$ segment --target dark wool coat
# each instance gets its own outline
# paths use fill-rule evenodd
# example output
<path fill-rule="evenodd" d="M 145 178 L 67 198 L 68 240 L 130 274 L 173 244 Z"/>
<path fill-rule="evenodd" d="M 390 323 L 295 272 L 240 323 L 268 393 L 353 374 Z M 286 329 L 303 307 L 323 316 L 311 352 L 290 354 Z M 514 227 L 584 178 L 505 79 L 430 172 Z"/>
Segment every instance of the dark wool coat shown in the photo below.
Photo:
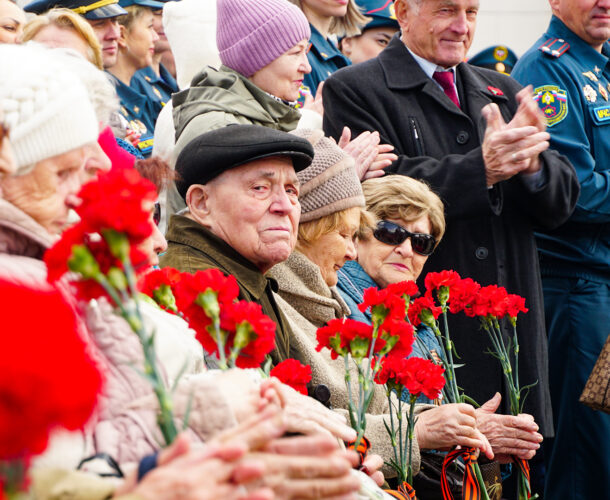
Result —
<path fill-rule="evenodd" d="M 462 110 L 455 106 L 432 79 L 428 78 L 397 35 L 379 56 L 367 62 L 340 70 L 327 79 L 324 88 L 324 129 L 327 134 L 338 138 L 344 125 L 351 128 L 353 138 L 363 131 L 379 131 L 382 143 L 392 144 L 399 158 L 386 171 L 406 175 L 426 181 L 441 197 L 445 204 L 447 232 L 439 247 L 429 259 L 420 278 L 422 282 L 427 272 L 452 269 L 485 285 L 496 284 L 506 287 L 509 292 L 524 296 L 530 311 L 518 320 L 520 351 L 520 381 L 522 385 L 538 382 L 526 398 L 525 411 L 533 414 L 545 437 L 553 434 L 547 375 L 548 368 L 543 303 L 536 246 L 533 234 L 534 228 L 553 228 L 564 222 L 574 208 L 580 190 L 573 166 L 554 151 L 542 154 L 542 175 L 538 182 L 528 182 L 520 175 L 487 189 L 481 147 L 486 125 L 480 109 L 495 101 L 507 123 L 518 109 L 515 95 L 521 87 L 513 79 L 492 71 L 462 63 L 457 66 L 457 84 Z M 503 396 L 504 412 L 509 413 L 507 392 L 499 362 L 486 352 L 491 346 L 484 331 L 480 330 L 476 320 L 451 314 L 450 331 L 465 367 L 458 369 L 458 382 L 468 395 L 482 404 L 500 390 Z M 513 332 L 507 328 L 504 332 L 506 341 Z"/>

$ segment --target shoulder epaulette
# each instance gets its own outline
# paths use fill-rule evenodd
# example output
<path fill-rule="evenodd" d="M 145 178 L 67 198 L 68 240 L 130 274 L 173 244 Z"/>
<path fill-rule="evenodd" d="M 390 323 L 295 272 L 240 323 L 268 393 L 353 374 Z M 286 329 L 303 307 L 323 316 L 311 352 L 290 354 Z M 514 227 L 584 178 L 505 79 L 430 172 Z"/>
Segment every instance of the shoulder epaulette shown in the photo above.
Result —
<path fill-rule="evenodd" d="M 569 50 L 570 46 L 565 40 L 558 38 L 550 38 L 537 49 L 548 55 L 557 58 L 561 56 Z"/>

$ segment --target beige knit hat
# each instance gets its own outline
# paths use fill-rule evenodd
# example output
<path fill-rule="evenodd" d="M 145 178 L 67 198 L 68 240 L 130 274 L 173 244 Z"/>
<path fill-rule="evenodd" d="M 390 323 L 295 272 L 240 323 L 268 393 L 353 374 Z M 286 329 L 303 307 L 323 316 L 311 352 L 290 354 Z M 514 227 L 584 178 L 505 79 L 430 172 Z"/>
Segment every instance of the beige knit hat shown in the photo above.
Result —
<path fill-rule="evenodd" d="M 301 223 L 319 219 L 330 214 L 354 207 L 365 207 L 365 201 L 360 181 L 354 166 L 354 160 L 341 149 L 330 139 L 324 136 L 322 130 L 297 129 L 290 133 L 308 139 L 314 147 L 314 159 L 310 166 L 296 174 L 300 182 Z"/>

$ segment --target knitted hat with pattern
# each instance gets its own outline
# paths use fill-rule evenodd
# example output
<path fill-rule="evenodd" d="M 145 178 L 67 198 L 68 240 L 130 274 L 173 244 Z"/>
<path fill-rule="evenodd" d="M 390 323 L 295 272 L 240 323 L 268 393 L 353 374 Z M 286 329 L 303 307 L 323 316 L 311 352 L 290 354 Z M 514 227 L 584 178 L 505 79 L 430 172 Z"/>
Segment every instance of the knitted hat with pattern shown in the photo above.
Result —
<path fill-rule="evenodd" d="M 309 40 L 311 32 L 307 19 L 300 9 L 286 0 L 217 0 L 217 44 L 221 63 L 248 78 L 304 39 Z"/>
<path fill-rule="evenodd" d="M 10 139 L 17 165 L 17 175 L 25 175 L 39 162 L 97 141 L 98 125 L 94 110 L 84 86 L 76 75 L 65 69 L 61 58 L 55 56 L 53 50 L 34 44 L 18 45 L 0 44 L 0 108 L 10 132 Z"/>
<path fill-rule="evenodd" d="M 291 132 L 291 133 L 307 139 L 314 145 L 314 159 L 310 166 L 297 173 L 300 185 L 301 222 L 312 221 L 352 207 L 365 207 L 365 200 L 360 181 L 354 166 L 354 160 L 319 130 L 298 129 Z"/>

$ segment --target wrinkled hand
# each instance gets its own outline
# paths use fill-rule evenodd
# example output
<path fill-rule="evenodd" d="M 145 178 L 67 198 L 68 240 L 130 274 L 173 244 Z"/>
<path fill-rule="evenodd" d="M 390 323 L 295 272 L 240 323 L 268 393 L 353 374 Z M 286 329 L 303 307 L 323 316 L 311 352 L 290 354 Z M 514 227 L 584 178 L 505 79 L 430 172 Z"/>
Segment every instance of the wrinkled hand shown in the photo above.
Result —
<path fill-rule="evenodd" d="M 368 169 L 361 180 L 365 180 L 383 176 L 385 173 L 384 169 L 392 164 L 399 157 L 395 154 L 390 152 L 394 150 L 394 148 L 391 144 L 380 144 L 378 147 L 378 153 L 373 162 L 370 164 Z"/>
<path fill-rule="evenodd" d="M 342 498 L 340 499 L 357 498 L 353 496 L 360 487 L 360 480 L 349 471 L 358 464 L 358 455 L 352 451 L 340 450 L 336 441 L 332 437 L 318 434 L 313 436 L 301 436 L 278 439 L 268 445 L 265 452 L 251 453 L 244 458 L 244 462 L 254 459 L 256 463 L 264 463 L 265 473 L 258 481 L 253 483 L 251 487 L 271 489 L 277 498 L 286 500 L 299 499 Z"/>
<path fill-rule="evenodd" d="M 531 415 L 521 414 L 517 416 L 501 415 L 495 413 L 501 401 L 501 394 L 497 394 L 475 411 L 478 429 L 486 436 L 494 452 L 495 459 L 503 463 L 512 462 L 511 455 L 528 460 L 532 459 L 544 438 L 538 432 L 538 426 Z"/>
<path fill-rule="evenodd" d="M 330 410 L 313 398 L 303 395 L 273 377 L 269 382 L 275 385 L 284 402 L 284 420 L 287 432 L 311 435 L 319 433 L 330 435 L 345 441 L 355 440 L 357 433 L 347 425 L 345 417 Z"/>
<path fill-rule="evenodd" d="M 338 143 L 339 147 L 342 149 L 355 160 L 355 166 L 358 177 L 362 180 L 373 162 L 375 161 L 378 155 L 378 147 L 380 140 L 378 132 L 372 132 L 367 131 L 363 132 L 355 139 L 351 140 L 351 132 L 348 127 L 344 127 L 343 131 Z"/>
<path fill-rule="evenodd" d="M 534 126 L 508 127 L 504 121 L 496 104 L 492 103 L 483 108 L 482 115 L 488 121 L 482 146 L 482 153 L 486 169 L 486 177 L 487 185 L 491 186 L 500 181 L 506 180 L 519 173 L 534 173 L 540 169 L 539 154 L 548 149 L 550 136 L 547 132 L 541 132 Z"/>
<path fill-rule="evenodd" d="M 316 95 L 315 99 L 311 94 L 307 94 L 304 102 L 303 109 L 307 109 L 315 112 L 322 116 L 324 115 L 323 98 L 322 94 L 322 90 L 324 82 L 322 80 L 317 88 Z"/>
<path fill-rule="evenodd" d="M 260 461 L 237 462 L 244 455 L 246 448 L 243 444 L 211 445 L 201 450 L 191 450 L 187 436 L 181 435 L 166 449 L 160 452 L 158 459 L 158 466 L 147 474 L 138 485 L 128 490 L 124 488 L 114 494 L 130 493 L 146 500 L 214 500 L 221 498 L 233 498 L 242 500 L 270 500 L 274 498 L 271 490 L 263 488 L 254 489 L 248 493 L 240 484 L 260 479 L 264 471 L 264 464 Z"/>
<path fill-rule="evenodd" d="M 125 140 L 129 142 L 135 147 L 137 146 L 140 141 L 141 135 L 142 134 L 135 132 L 133 129 L 129 128 L 126 131 Z"/>
<path fill-rule="evenodd" d="M 367 455 L 363 463 L 362 471 L 371 477 L 379 487 L 383 486 L 385 479 L 383 473 L 380 471 L 384 464 L 383 458 L 379 455 L 373 454 L 367 454 Z"/>
<path fill-rule="evenodd" d="M 480 449 L 488 458 L 493 459 L 493 451 L 487 439 L 477 428 L 477 422 L 475 410 L 470 404 L 445 404 L 420 413 L 415 426 L 415 433 L 420 449 L 448 449 L 457 445 Z"/>

